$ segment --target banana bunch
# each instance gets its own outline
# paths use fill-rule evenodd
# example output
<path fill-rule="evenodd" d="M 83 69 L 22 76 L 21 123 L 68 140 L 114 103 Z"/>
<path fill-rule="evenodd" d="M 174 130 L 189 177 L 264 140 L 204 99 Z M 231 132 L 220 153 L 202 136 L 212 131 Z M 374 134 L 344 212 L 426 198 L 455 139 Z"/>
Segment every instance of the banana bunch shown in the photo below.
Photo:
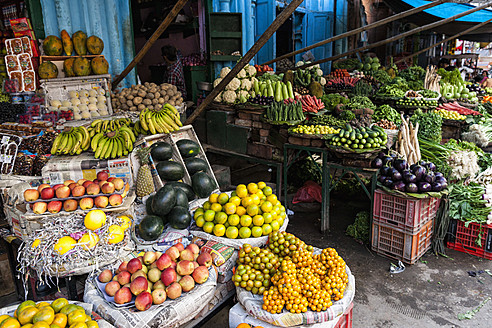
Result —
<path fill-rule="evenodd" d="M 130 127 L 124 125 L 113 131 L 107 133 L 103 132 L 99 132 L 95 134 L 90 143 L 91 149 L 95 153 L 95 159 L 110 159 L 128 155 L 133 149 L 133 145 L 137 138 Z"/>
<path fill-rule="evenodd" d="M 132 122 L 129 118 L 118 118 L 120 119 L 104 120 L 98 119 L 93 121 L 89 127 L 88 130 L 92 139 L 96 134 L 101 132 L 105 133 L 117 130 L 123 126 L 127 126 L 130 127 Z"/>
<path fill-rule="evenodd" d="M 52 146 L 51 151 L 51 155 L 79 155 L 83 151 L 88 150 L 91 144 L 91 138 L 89 132 L 87 128 L 83 126 L 77 127 L 72 127 L 60 133 L 55 139 Z"/>
<path fill-rule="evenodd" d="M 177 109 L 173 106 L 166 103 L 161 110 L 151 110 L 147 108 L 141 111 L 139 117 L 139 121 L 135 124 L 134 128 L 137 133 L 142 134 L 153 134 L 168 133 L 179 130 L 182 125 Z"/>

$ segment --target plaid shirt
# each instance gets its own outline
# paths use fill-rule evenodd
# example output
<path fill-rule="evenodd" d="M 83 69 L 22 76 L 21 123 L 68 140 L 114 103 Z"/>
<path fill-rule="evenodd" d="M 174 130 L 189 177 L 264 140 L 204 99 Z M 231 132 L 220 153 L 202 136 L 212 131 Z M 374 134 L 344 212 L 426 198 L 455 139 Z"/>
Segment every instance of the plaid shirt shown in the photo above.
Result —
<path fill-rule="evenodd" d="M 182 63 L 180 57 L 178 57 L 175 63 L 174 63 L 168 67 L 167 76 L 167 83 L 169 83 L 176 86 L 179 92 L 180 91 L 184 100 L 185 98 L 186 100 L 186 90 L 184 76 Z"/>

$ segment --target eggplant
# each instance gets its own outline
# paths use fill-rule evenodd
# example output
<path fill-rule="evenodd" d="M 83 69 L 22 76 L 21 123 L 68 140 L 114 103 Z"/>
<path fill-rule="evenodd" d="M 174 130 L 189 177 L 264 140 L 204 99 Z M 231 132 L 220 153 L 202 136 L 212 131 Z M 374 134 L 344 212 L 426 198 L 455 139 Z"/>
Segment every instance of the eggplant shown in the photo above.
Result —
<path fill-rule="evenodd" d="M 408 192 L 412 193 L 416 193 L 418 192 L 418 188 L 416 184 L 414 183 L 410 183 L 406 184 L 405 190 Z"/>
<path fill-rule="evenodd" d="M 428 170 L 433 171 L 437 170 L 436 169 L 436 165 L 434 163 L 430 162 L 427 164 L 427 166 Z"/>
<path fill-rule="evenodd" d="M 409 172 L 403 175 L 403 180 L 407 183 L 415 183 L 417 182 L 417 178 L 416 177 L 413 173 Z"/>
<path fill-rule="evenodd" d="M 439 192 L 443 190 L 443 187 L 441 183 L 437 182 L 436 182 L 432 184 L 432 191 Z"/>
<path fill-rule="evenodd" d="M 423 167 L 419 165 L 416 165 L 412 171 L 415 174 L 417 181 L 421 181 L 426 172 L 426 169 Z"/>
<path fill-rule="evenodd" d="M 395 169 L 393 172 L 392 176 L 391 177 L 393 181 L 398 181 L 402 180 L 402 176 L 400 172 L 399 171 Z"/>
<path fill-rule="evenodd" d="M 385 182 L 388 177 L 383 175 L 380 175 L 378 179 L 378 181 L 384 185 Z"/>
<path fill-rule="evenodd" d="M 392 168 L 388 166 L 385 166 L 381 168 L 380 171 L 381 174 L 387 176 L 391 175 L 391 170 Z"/>
<path fill-rule="evenodd" d="M 385 186 L 391 188 L 393 187 L 393 180 L 392 182 L 391 178 L 387 178 L 385 182 L 384 183 Z"/>
<path fill-rule="evenodd" d="M 382 159 L 387 155 L 382 151 L 380 152 L 379 152 L 377 157 L 381 159 Z"/>
<path fill-rule="evenodd" d="M 433 171 L 428 171 L 427 174 L 424 175 L 422 181 L 423 181 L 427 182 L 431 184 L 434 183 L 435 179 L 435 175 L 434 175 Z"/>
<path fill-rule="evenodd" d="M 371 162 L 371 167 L 376 168 L 381 168 L 383 165 L 383 160 L 377 157 Z"/>
<path fill-rule="evenodd" d="M 391 157 L 394 159 L 397 159 L 398 157 L 399 156 L 395 153 L 391 153 L 390 156 Z"/>
<path fill-rule="evenodd" d="M 428 192 L 432 190 L 432 187 L 430 183 L 422 181 L 418 183 L 418 188 L 419 192 Z"/>
<path fill-rule="evenodd" d="M 414 168 L 419 165 L 417 164 L 414 164 L 410 165 L 410 169 L 413 173 Z"/>
<path fill-rule="evenodd" d="M 403 181 L 398 181 L 394 183 L 393 188 L 394 190 L 398 190 L 403 192 L 405 191 L 406 185 Z"/>
<path fill-rule="evenodd" d="M 397 170 L 401 172 L 407 169 L 408 169 L 408 162 L 403 159 L 396 159 L 393 163 L 393 165 Z"/>
<path fill-rule="evenodd" d="M 444 177 L 442 173 L 440 172 L 436 172 L 434 173 L 436 178 L 436 179 L 440 177 Z"/>
<path fill-rule="evenodd" d="M 393 162 L 393 158 L 389 156 L 386 156 L 382 158 L 383 164 L 384 165 L 388 164 L 386 163 L 391 163 Z"/>

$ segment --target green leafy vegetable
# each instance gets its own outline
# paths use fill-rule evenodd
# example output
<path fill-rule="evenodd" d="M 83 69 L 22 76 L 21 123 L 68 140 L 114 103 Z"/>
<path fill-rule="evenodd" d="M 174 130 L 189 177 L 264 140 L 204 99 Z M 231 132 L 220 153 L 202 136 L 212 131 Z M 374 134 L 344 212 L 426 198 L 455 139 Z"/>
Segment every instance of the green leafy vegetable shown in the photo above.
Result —
<path fill-rule="evenodd" d="M 362 96 L 354 96 L 346 106 L 346 108 L 355 109 L 365 108 L 372 109 L 376 109 L 376 107 L 368 97 Z"/>
<path fill-rule="evenodd" d="M 442 118 L 437 112 L 431 111 L 424 113 L 419 109 L 417 109 L 414 114 L 411 118 L 411 120 L 414 125 L 418 122 L 419 124 L 418 137 L 439 143 L 441 140 Z"/>
<path fill-rule="evenodd" d="M 345 110 L 339 115 L 340 119 L 344 120 L 345 121 L 350 121 L 356 118 L 356 116 L 353 112 L 349 110 Z"/>
<path fill-rule="evenodd" d="M 386 105 L 382 105 L 377 108 L 372 116 L 373 121 L 379 121 L 385 119 L 395 123 L 395 124 L 399 125 L 401 122 L 401 118 L 399 114 L 395 109 L 390 106 L 385 104 Z"/>
<path fill-rule="evenodd" d="M 329 110 L 334 110 L 337 105 L 342 104 L 348 104 L 349 100 L 345 97 L 337 93 L 333 93 L 335 94 L 325 94 L 321 97 L 321 101 L 325 104 L 325 108 Z"/>
<path fill-rule="evenodd" d="M 367 244 L 369 241 L 370 221 L 369 212 L 363 211 L 356 214 L 355 222 L 347 227 L 346 234 L 354 238 L 355 239 Z"/>

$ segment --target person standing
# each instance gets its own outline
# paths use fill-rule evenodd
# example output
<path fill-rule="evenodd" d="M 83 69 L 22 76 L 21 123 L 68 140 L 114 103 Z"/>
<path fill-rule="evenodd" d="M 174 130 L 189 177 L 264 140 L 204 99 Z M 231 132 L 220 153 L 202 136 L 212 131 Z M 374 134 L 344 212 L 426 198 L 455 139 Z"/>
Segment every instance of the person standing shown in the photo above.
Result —
<path fill-rule="evenodd" d="M 166 45 L 161 48 L 161 53 L 163 58 L 167 65 L 167 70 L 164 78 L 164 82 L 177 86 L 178 91 L 180 91 L 183 99 L 186 99 L 186 89 L 184 76 L 183 67 L 180 56 L 179 56 L 175 47 L 171 45 Z"/>

